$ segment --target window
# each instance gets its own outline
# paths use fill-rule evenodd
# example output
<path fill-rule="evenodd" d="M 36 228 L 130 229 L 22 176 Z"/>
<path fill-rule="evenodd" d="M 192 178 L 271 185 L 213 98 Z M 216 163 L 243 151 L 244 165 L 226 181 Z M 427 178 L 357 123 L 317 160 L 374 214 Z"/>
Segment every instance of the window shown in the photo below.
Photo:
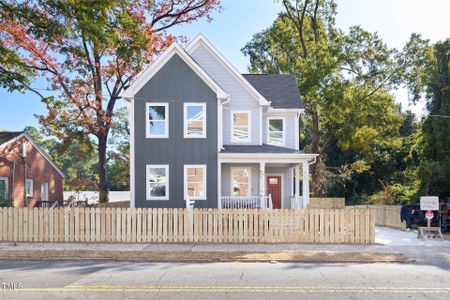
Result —
<path fill-rule="evenodd" d="M 168 165 L 147 165 L 146 179 L 147 183 L 147 200 L 169 200 L 169 169 Z"/>
<path fill-rule="evenodd" d="M 26 197 L 33 197 L 33 180 L 29 179 L 26 179 Z"/>
<path fill-rule="evenodd" d="M 184 138 L 206 138 L 206 103 L 184 103 Z"/>
<path fill-rule="evenodd" d="M 250 131 L 249 127 L 250 121 L 250 112 L 237 112 L 237 111 L 232 113 L 232 141 L 237 142 L 249 142 L 250 140 Z"/>
<path fill-rule="evenodd" d="M 280 146 L 284 146 L 285 144 L 284 123 L 284 118 L 269 118 L 268 121 L 268 144 Z"/>
<path fill-rule="evenodd" d="M 0 177 L 0 200 L 7 200 L 9 195 L 8 194 L 8 178 L 6 177 Z"/>
<path fill-rule="evenodd" d="M 233 168 L 231 169 L 232 175 L 232 195 L 235 196 L 250 196 L 251 194 L 251 169 L 249 168 Z"/>
<path fill-rule="evenodd" d="M 147 103 L 146 108 L 146 138 L 168 138 L 169 134 L 168 129 L 169 131 L 168 124 L 169 120 L 168 115 L 169 117 L 168 110 L 168 103 Z"/>
<path fill-rule="evenodd" d="M 42 182 L 41 185 L 41 201 L 47 201 L 49 200 L 48 183 L 46 182 Z"/>
<path fill-rule="evenodd" d="M 185 199 L 189 198 L 189 200 L 206 200 L 206 165 L 185 165 L 184 170 L 184 195 Z"/>

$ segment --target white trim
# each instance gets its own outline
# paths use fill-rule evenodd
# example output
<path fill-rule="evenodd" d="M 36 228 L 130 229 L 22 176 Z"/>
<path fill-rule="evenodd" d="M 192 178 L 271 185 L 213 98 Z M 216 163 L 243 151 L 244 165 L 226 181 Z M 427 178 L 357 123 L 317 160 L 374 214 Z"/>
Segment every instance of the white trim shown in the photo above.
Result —
<path fill-rule="evenodd" d="M 248 162 L 257 163 L 263 162 L 268 163 L 287 163 L 296 164 L 310 161 L 315 159 L 319 155 L 317 154 L 302 153 L 294 154 L 270 153 L 219 153 L 219 158 L 222 163 L 250 163 Z"/>
<path fill-rule="evenodd" d="M 230 138 L 231 142 L 237 144 L 242 143 L 246 144 L 247 143 L 251 143 L 252 141 L 252 136 L 251 131 L 252 133 L 251 120 L 252 120 L 251 115 L 251 110 L 231 110 L 230 112 L 231 116 L 230 114 L 231 121 L 230 119 L 231 127 L 231 134 Z M 235 140 L 234 137 L 234 128 L 235 130 L 234 121 L 234 114 L 236 114 L 237 113 L 246 113 L 248 117 L 248 138 L 245 140 Z"/>
<path fill-rule="evenodd" d="M 130 128 L 130 194 L 131 192 L 130 201 L 130 208 L 136 208 L 135 195 L 135 141 L 135 126 L 134 121 L 135 123 L 135 116 L 134 118 L 135 113 L 134 108 L 134 101 L 131 101 L 130 106 L 130 120 L 129 124 Z"/>
<path fill-rule="evenodd" d="M 203 138 L 203 139 L 207 137 L 207 107 L 206 102 L 185 102 L 183 105 L 183 134 L 184 138 L 194 138 L 192 139 L 199 138 Z M 203 111 L 202 131 L 202 135 L 188 135 L 187 130 L 187 107 L 190 106 L 197 106 L 202 107 Z"/>
<path fill-rule="evenodd" d="M 205 46 L 205 48 L 209 53 L 215 57 L 218 62 L 224 66 L 227 71 L 248 90 L 256 99 L 260 105 L 264 105 L 269 106 L 269 102 L 247 81 L 244 77 L 224 56 L 201 34 L 200 34 L 186 47 L 186 51 L 191 54 L 201 45 Z"/>
<path fill-rule="evenodd" d="M 264 143 L 263 138 L 263 120 L 264 118 L 263 113 L 263 109 L 261 105 L 260 109 L 259 126 L 259 144 L 262 145 Z"/>
<path fill-rule="evenodd" d="M 270 108 L 263 114 L 266 115 L 287 115 L 300 114 L 304 113 L 304 109 L 284 109 Z"/>
<path fill-rule="evenodd" d="M 170 180 L 169 173 L 169 165 L 165 164 L 147 164 L 146 167 L 146 200 L 169 200 L 169 184 Z M 166 183 L 166 191 L 165 189 L 166 195 L 164 196 L 151 196 L 150 194 L 150 190 L 149 173 L 150 169 L 154 169 L 157 168 L 161 168 L 165 169 L 165 174 L 166 180 L 165 185 Z"/>
<path fill-rule="evenodd" d="M 253 196 L 252 195 L 252 174 L 251 167 L 230 167 L 230 193 L 231 197 L 232 197 L 236 196 L 234 195 L 233 176 L 233 171 L 236 170 L 244 170 L 248 171 L 248 195 L 243 195 L 247 197 Z"/>
<path fill-rule="evenodd" d="M 5 186 L 5 193 L 6 191 L 5 195 L 8 200 L 9 198 L 9 181 L 8 177 L 0 177 L 0 181 L 5 181 L 6 185 Z"/>
<path fill-rule="evenodd" d="M 181 46 L 174 42 L 149 66 L 139 74 L 131 85 L 123 94 L 123 98 L 129 101 L 133 100 L 134 97 L 145 84 L 176 54 L 216 93 L 218 99 L 226 99 L 228 95 L 225 92 L 195 61 L 192 58 Z"/>
<path fill-rule="evenodd" d="M 294 124 L 295 128 L 294 133 L 295 131 L 295 149 L 298 150 L 299 150 L 300 147 L 299 142 L 299 133 L 300 129 L 299 126 L 299 122 L 300 114 L 296 114 Z"/>
<path fill-rule="evenodd" d="M 280 117 L 270 116 L 272 117 L 267 117 L 266 126 L 266 138 L 267 144 L 277 146 L 286 146 L 286 118 L 284 117 Z M 270 143 L 270 128 L 269 123 L 270 125 L 270 120 L 282 120 L 282 144 L 278 144 Z"/>
<path fill-rule="evenodd" d="M 145 117 L 146 131 L 145 129 L 147 139 L 152 138 L 150 139 L 157 138 L 169 138 L 169 103 L 167 102 L 146 102 Z M 165 130 L 164 134 L 160 135 L 152 134 L 150 132 L 150 125 L 149 112 L 149 108 L 152 106 L 156 106 L 165 107 L 165 113 L 164 126 Z M 162 122 L 162 120 L 154 120 L 154 122 Z"/>
<path fill-rule="evenodd" d="M 26 197 L 32 198 L 34 193 L 33 186 L 33 179 L 26 179 L 25 185 L 25 189 Z M 30 185 L 30 192 L 32 193 L 28 193 L 27 190 L 27 186 L 28 182 Z"/>
<path fill-rule="evenodd" d="M 284 183 L 285 185 L 284 178 L 284 174 L 282 173 L 266 173 L 265 179 L 266 183 L 266 194 L 267 192 L 268 185 L 267 181 L 267 177 L 274 176 L 281 176 L 281 185 L 280 183 L 281 189 L 281 209 L 284 209 Z"/>
<path fill-rule="evenodd" d="M 203 182 L 202 182 L 204 186 L 204 197 L 189 197 L 189 200 L 206 200 L 207 198 L 207 168 L 206 164 L 185 164 L 184 167 L 184 178 L 183 182 L 184 188 L 184 199 L 186 200 L 188 196 L 187 195 L 187 188 L 188 184 L 187 179 L 187 169 L 192 168 L 199 168 L 203 169 Z"/>
<path fill-rule="evenodd" d="M 56 165 L 49 157 L 34 141 L 28 134 L 24 132 L 18 136 L 0 145 L 0 149 L 7 145 L 16 141 L 23 137 L 25 137 L 41 155 L 45 158 L 58 173 L 63 177 L 65 177 L 65 176 L 62 170 L 56 166 Z"/>
<path fill-rule="evenodd" d="M 217 193 L 218 199 L 217 206 L 220 210 L 222 208 L 222 204 L 221 199 L 222 195 L 222 164 L 218 158 L 217 163 L 217 168 L 218 172 L 217 177 L 217 184 L 218 182 L 217 189 Z"/>

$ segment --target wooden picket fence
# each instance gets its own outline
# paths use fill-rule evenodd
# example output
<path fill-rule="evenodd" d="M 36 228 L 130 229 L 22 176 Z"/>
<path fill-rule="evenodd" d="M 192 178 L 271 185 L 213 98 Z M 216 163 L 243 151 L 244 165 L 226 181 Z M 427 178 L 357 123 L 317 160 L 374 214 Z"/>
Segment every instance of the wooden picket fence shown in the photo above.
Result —
<path fill-rule="evenodd" d="M 374 210 L 363 208 L 330 209 L 280 210 L 258 209 L 160 209 L 106 208 L 0 208 L 0 241 L 17 242 L 76 242 L 99 243 L 285 243 L 373 243 L 375 239 L 375 217 Z"/>
<path fill-rule="evenodd" d="M 373 209 L 375 212 L 375 224 L 379 226 L 388 227 L 396 229 L 405 229 L 405 223 L 402 223 L 400 219 L 400 214 L 401 206 L 395 205 L 359 205 L 352 207 L 365 209 L 363 208 Z"/>

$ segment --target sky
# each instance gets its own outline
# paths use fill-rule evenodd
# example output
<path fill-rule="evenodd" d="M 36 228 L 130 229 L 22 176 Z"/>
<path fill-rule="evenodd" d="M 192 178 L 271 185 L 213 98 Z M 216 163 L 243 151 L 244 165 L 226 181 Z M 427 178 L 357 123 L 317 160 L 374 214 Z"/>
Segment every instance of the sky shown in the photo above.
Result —
<path fill-rule="evenodd" d="M 336 20 L 337 26 L 345 30 L 354 25 L 360 25 L 366 30 L 379 33 L 388 46 L 401 49 L 414 31 L 435 42 L 450 37 L 450 21 L 447 16 L 450 9 L 450 0 L 376 0 L 336 0 L 338 14 Z M 240 51 L 245 44 L 250 41 L 253 35 L 270 26 L 276 18 L 282 8 L 279 2 L 271 0 L 222 0 L 223 9 L 221 13 L 214 14 L 212 23 L 201 21 L 192 24 L 180 26 L 170 32 L 176 35 L 182 35 L 191 40 L 199 33 L 204 34 L 212 43 L 239 71 L 246 72 L 249 60 Z M 31 93 L 22 94 L 17 92 L 9 93 L 5 90 L 0 89 L 1 112 L 0 117 L 0 130 L 21 130 L 27 125 L 37 126 L 38 122 L 34 115 L 46 114 L 46 109 L 38 97 Z M 423 114 L 423 103 L 409 107 L 406 91 L 402 89 L 396 92 L 396 101 L 402 104 L 403 109 L 409 108 L 419 115 Z M 44 89 L 46 84 L 41 80 L 39 80 L 32 86 Z"/>

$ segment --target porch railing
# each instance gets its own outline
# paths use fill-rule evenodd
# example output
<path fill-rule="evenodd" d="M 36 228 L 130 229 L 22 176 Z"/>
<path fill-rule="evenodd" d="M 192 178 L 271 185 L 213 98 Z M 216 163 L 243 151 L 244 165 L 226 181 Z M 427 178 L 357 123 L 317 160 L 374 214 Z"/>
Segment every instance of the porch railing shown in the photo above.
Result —
<path fill-rule="evenodd" d="M 222 208 L 229 209 L 247 209 L 272 208 L 272 199 L 270 194 L 267 196 L 221 196 L 221 202 Z"/>

